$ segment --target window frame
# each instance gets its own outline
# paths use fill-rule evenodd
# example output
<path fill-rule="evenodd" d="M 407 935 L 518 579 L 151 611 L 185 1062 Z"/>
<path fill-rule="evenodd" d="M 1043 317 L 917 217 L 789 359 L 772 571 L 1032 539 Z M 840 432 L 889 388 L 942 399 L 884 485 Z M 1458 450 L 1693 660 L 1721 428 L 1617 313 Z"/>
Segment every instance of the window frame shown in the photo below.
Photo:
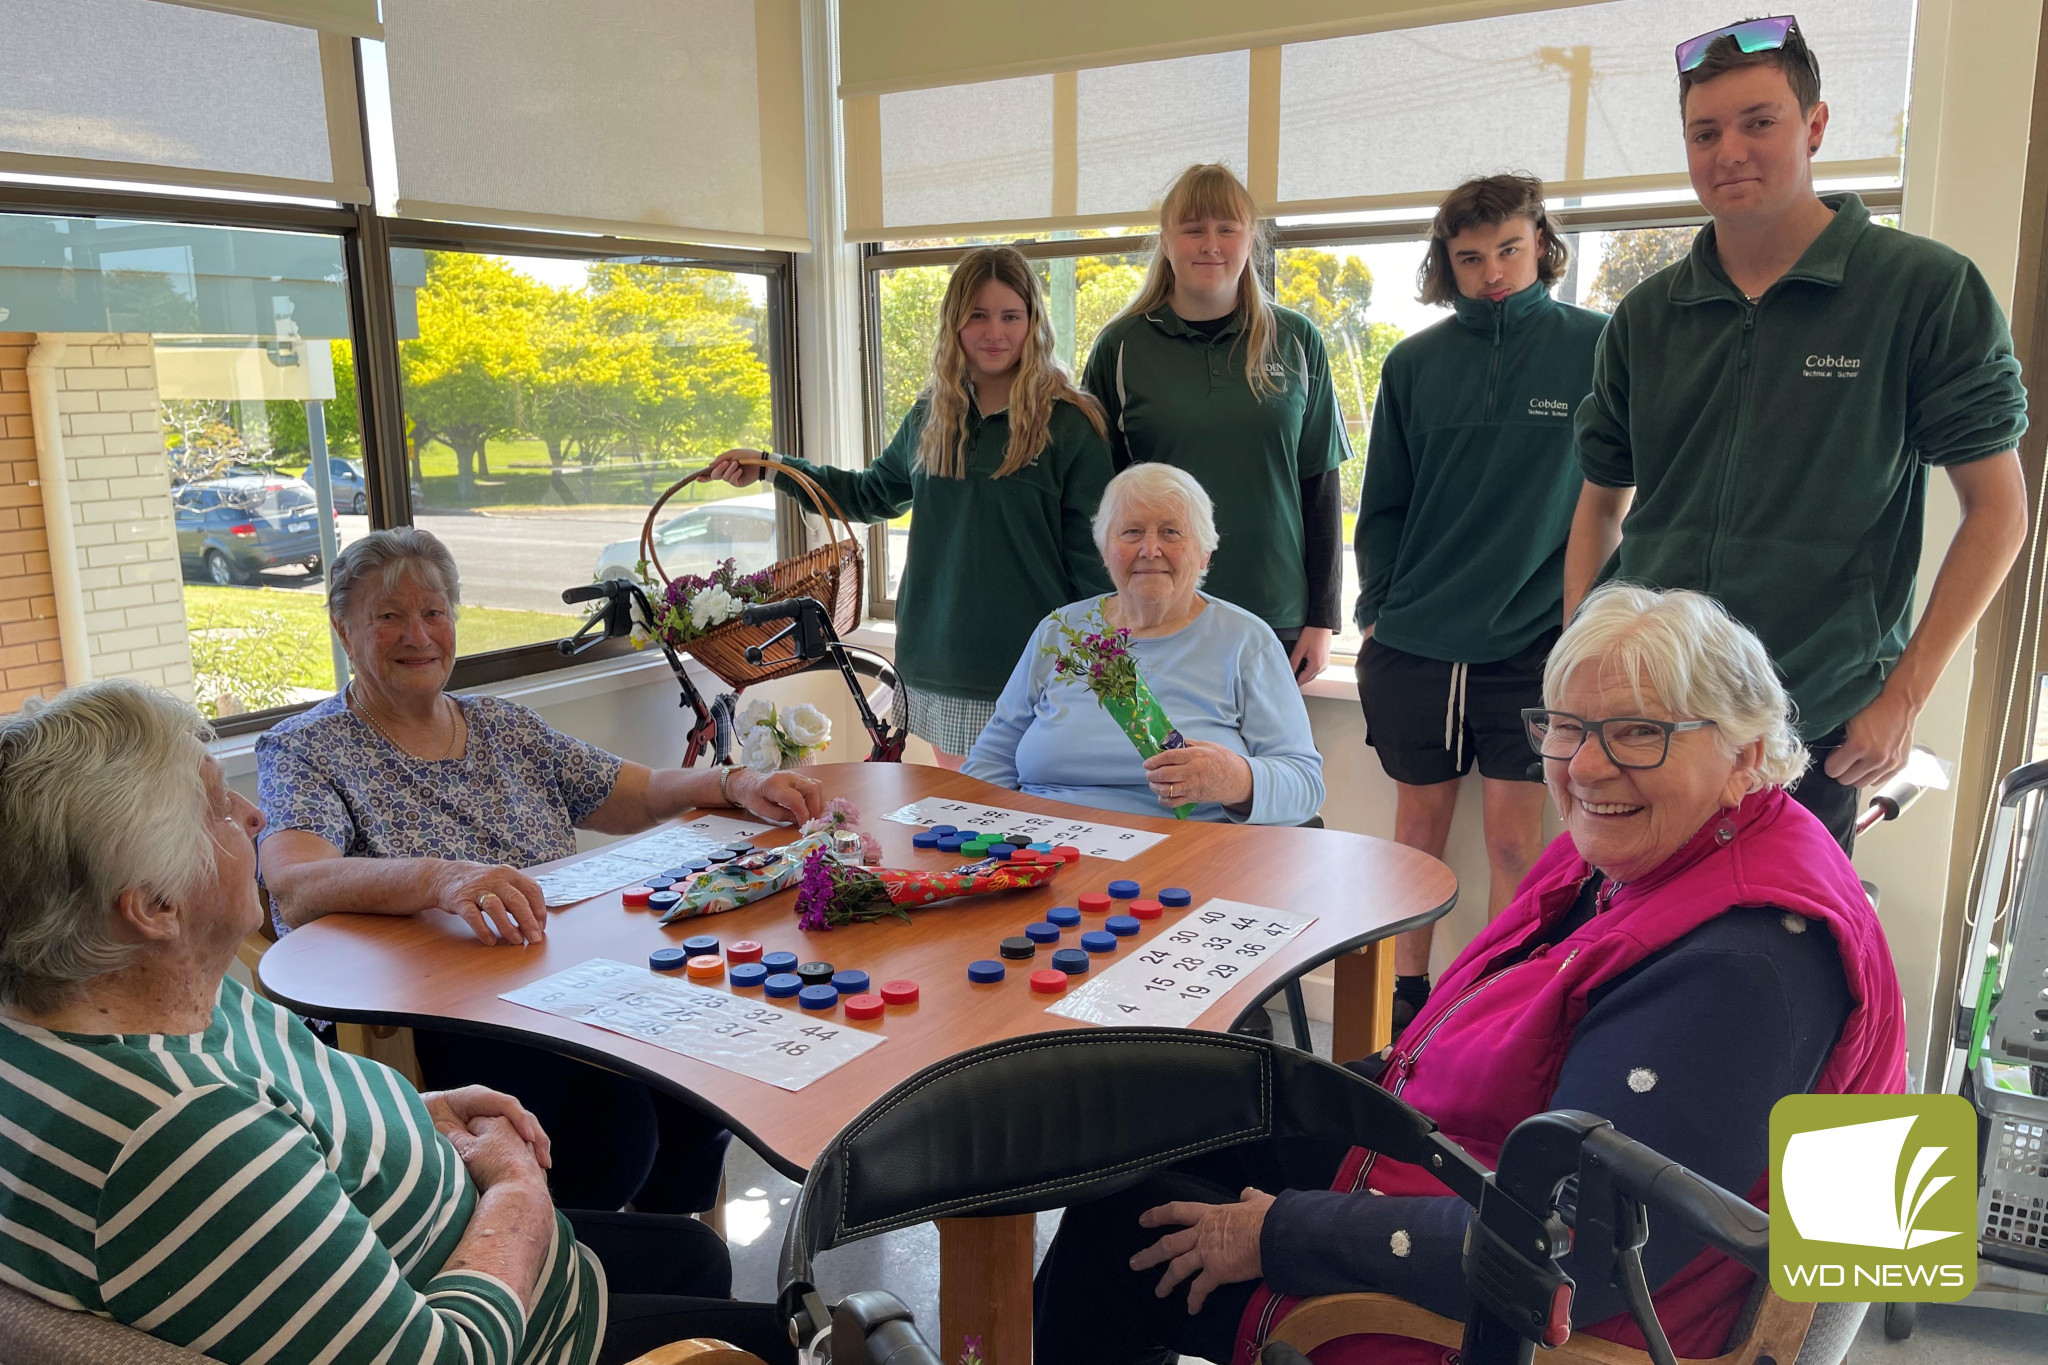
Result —
<path fill-rule="evenodd" d="M 381 216 L 368 204 L 223 198 L 147 190 L 72 186 L 0 179 L 0 213 L 85 218 L 106 218 L 310 234 L 338 239 L 344 261 L 364 473 L 373 530 L 412 524 L 390 251 L 395 247 L 580 258 L 629 257 L 666 265 L 754 274 L 766 279 L 767 358 L 770 370 L 772 439 L 778 450 L 801 454 L 795 254 L 780 251 L 700 247 L 667 242 Z M 632 653 L 630 641 L 604 641 L 571 659 L 553 641 L 458 657 L 447 687 L 454 692 Z M 213 727 L 222 738 L 260 732 L 312 703 L 223 717 Z M 778 497 L 776 557 L 786 558 L 802 534 L 800 519 L 787 514 L 787 497 Z"/>
<path fill-rule="evenodd" d="M 880 429 L 882 405 L 879 278 L 882 271 L 919 266 L 952 265 L 987 239 L 976 238 L 938 246 L 896 247 L 872 242 L 862 245 L 861 268 L 863 401 L 866 411 L 866 461 L 873 465 L 891 434 Z M 1278 251 L 1297 248 L 1362 246 L 1426 240 L 1437 206 L 1431 202 L 1403 212 L 1376 214 L 1373 221 L 1283 225 L 1271 219 L 1260 222 L 1260 245 L 1252 263 L 1271 286 Z M 1559 234 L 1705 225 L 1711 218 L 1694 197 L 1650 203 L 1547 208 L 1546 215 Z M 1100 238 L 1020 239 L 1008 242 L 1030 261 L 1151 252 L 1156 234 Z M 894 619 L 895 601 L 887 595 L 887 525 L 869 527 L 869 611 L 877 619 Z M 1902 185 L 1863 188 L 1856 191 L 1874 216 L 1899 212 L 1903 199 Z M 1352 665 L 1354 654 L 1332 654 L 1331 667 Z"/>

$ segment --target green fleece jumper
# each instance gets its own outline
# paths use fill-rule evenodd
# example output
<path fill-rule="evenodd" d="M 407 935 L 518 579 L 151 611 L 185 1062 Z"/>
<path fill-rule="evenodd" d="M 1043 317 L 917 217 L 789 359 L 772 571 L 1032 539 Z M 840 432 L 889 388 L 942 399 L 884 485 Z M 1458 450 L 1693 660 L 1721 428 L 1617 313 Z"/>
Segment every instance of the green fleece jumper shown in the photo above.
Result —
<path fill-rule="evenodd" d="M 1047 445 L 1032 462 L 1003 478 L 994 478 L 1010 439 L 1006 412 L 984 417 L 970 407 L 966 478 L 931 477 L 918 468 L 917 451 L 928 408 L 920 399 L 879 458 L 864 471 L 823 467 L 789 456 L 782 462 L 815 478 L 854 522 L 885 521 L 912 510 L 907 556 L 896 595 L 896 666 L 906 685 L 925 692 L 990 701 L 997 699 L 1040 620 L 1060 606 L 1113 590 L 1092 535 L 1092 519 L 1111 472 L 1109 449 L 1081 410 L 1069 402 L 1055 402 Z M 777 485 L 803 499 L 791 481 L 778 473 Z"/>
<path fill-rule="evenodd" d="M 1241 316 L 1210 338 L 1162 305 L 1151 313 L 1114 320 L 1098 334 L 1082 383 L 1104 406 L 1109 418 L 1112 453 L 1118 470 L 1135 461 L 1160 461 L 1190 472 L 1211 496 L 1219 541 L 1203 589 L 1256 614 L 1280 631 L 1307 624 L 1315 588 L 1309 581 L 1302 483 L 1335 469 L 1351 455 L 1322 339 L 1311 320 L 1290 309 L 1274 306 L 1275 348 L 1267 373 L 1280 389 L 1261 400 L 1246 378 Z M 1330 550 L 1339 551 L 1340 528 L 1330 538 Z"/>
<path fill-rule="evenodd" d="M 1481 298 L 1457 298 L 1453 315 L 1396 344 L 1384 363 L 1374 410 L 1354 548 L 1361 587 L 1355 620 L 1386 647 L 1453 663 L 1488 664 L 1520 654 L 1561 619 L 1563 557 L 1582 480 L 1572 449 L 1572 412 L 1590 389 L 1594 349 L 1607 317 L 1554 300 L 1537 282 L 1497 303 Z"/>
<path fill-rule="evenodd" d="M 1595 485 L 1636 488 L 1619 549 L 1602 576 L 1709 593 L 1758 634 L 1786 679 L 1804 738 L 1815 739 L 1839 727 L 1876 697 L 1909 636 L 1929 466 L 1962 464 L 2013 449 L 2026 427 L 2026 397 L 2004 314 L 1974 263 L 1939 243 L 1873 224 L 1856 195 L 1828 195 L 1835 218 L 1788 272 L 1752 303 L 1732 284 L 1718 261 L 1713 226 L 1701 229 L 1687 258 L 1651 276 L 1624 299 L 1600 340 L 1591 392 L 1575 415 L 1582 472 Z"/>

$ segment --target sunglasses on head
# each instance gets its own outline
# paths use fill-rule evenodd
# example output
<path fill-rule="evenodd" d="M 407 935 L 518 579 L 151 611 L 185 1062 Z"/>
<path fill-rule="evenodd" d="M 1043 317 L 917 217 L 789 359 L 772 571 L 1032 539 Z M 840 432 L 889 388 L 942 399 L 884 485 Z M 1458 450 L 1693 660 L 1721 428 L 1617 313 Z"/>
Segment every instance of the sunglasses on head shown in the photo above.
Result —
<path fill-rule="evenodd" d="M 1703 33 L 1678 44 L 1674 50 L 1679 73 L 1691 72 L 1705 61 L 1709 48 L 1719 39 L 1730 36 L 1744 54 L 1782 49 L 1798 31 L 1797 19 L 1789 14 L 1740 22 Z"/>

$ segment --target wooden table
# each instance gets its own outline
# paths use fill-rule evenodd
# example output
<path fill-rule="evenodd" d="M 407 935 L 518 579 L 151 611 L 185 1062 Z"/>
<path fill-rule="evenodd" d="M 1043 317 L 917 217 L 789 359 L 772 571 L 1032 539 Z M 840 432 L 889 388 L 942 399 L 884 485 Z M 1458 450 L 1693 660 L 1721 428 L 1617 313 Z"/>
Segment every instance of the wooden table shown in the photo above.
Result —
<path fill-rule="evenodd" d="M 262 955 L 259 978 L 270 995 L 307 1015 L 347 1022 L 412 1025 L 509 1036 L 630 1074 L 714 1114 L 775 1167 L 798 1181 L 838 1130 L 896 1083 L 958 1052 L 1003 1038 L 1084 1025 L 1048 1013 L 1017 970 L 998 988 L 970 984 L 964 968 L 1049 909 L 1119 878 L 1190 889 L 1196 906 L 1217 897 L 1314 913 L 1317 920 L 1202 1013 L 1194 1027 L 1223 1030 L 1314 965 L 1339 958 L 1338 1043 L 1370 1036 L 1371 997 L 1354 984 L 1375 970 L 1356 950 L 1442 917 L 1456 900 L 1456 878 L 1441 862 L 1391 842 L 1339 831 L 1186 822 L 1106 813 L 1016 793 L 932 766 L 841 763 L 808 769 L 831 794 L 855 801 L 888 866 L 953 867 L 960 857 L 913 849 L 914 828 L 881 819 L 883 813 L 930 796 L 1167 832 L 1173 836 L 1123 863 L 1090 858 L 1064 868 L 1047 887 L 947 903 L 914 912 L 912 924 L 889 920 L 812 934 L 796 929 L 792 890 L 727 914 L 662 926 L 644 912 L 624 910 L 617 891 L 551 912 L 546 942 L 525 948 L 485 947 L 451 916 L 329 916 L 290 934 Z M 921 1002 L 871 1023 L 888 1041 L 795 1093 L 607 1031 L 504 1002 L 497 995 L 597 956 L 643 964 L 651 951 L 702 931 L 866 970 L 875 981 L 906 977 L 920 982 Z M 981 1335 L 990 1365 L 1022 1365 L 1029 1360 L 1031 1218 L 941 1220 L 941 1356 L 956 1359 L 962 1335 Z M 1176 923 L 1170 917 L 1146 924 L 1140 943 Z M 776 831 L 761 844 L 785 843 L 795 831 Z"/>

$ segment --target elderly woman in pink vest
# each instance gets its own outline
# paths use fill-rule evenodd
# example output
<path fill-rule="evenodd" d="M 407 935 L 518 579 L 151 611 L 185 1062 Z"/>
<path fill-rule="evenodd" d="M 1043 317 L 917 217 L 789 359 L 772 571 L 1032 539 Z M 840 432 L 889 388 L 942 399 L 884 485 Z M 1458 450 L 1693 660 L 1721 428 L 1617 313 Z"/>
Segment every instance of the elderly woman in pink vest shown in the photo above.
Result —
<path fill-rule="evenodd" d="M 1771 661 L 1755 636 L 1704 595 L 1611 585 L 1590 596 L 1548 657 L 1541 707 L 1524 714 L 1565 830 L 1529 873 L 1511 904 L 1460 954 L 1396 1047 L 1352 1066 L 1415 1105 L 1488 1165 L 1510 1130 L 1525 1117 L 1557 1107 L 1590 1111 L 1725 1187 L 1766 1203 L 1769 1110 L 1786 1093 L 1901 1093 L 1905 1059 L 1901 992 L 1883 933 L 1851 866 L 1819 822 L 1784 793 L 1808 763 Z M 1369 1151 L 1268 1142 L 1172 1168 L 1117 1196 L 1069 1210 L 1038 1277 L 1037 1360 L 1148 1364 L 1178 1353 L 1246 1365 L 1298 1297 L 1363 1290 L 1394 1293 L 1454 1319 L 1468 1312 L 1459 1252 L 1470 1208 L 1425 1172 Z M 1643 1252 L 1659 1315 L 1679 1357 L 1719 1354 L 1752 1287 L 1748 1271 L 1666 1226 Z M 1456 1354 L 1413 1339 L 1351 1337 L 1317 1350 L 1318 1365 L 1438 1365 Z M 1573 1307 L 1574 1329 L 1642 1348 L 1619 1292 L 1581 1277 Z"/>

